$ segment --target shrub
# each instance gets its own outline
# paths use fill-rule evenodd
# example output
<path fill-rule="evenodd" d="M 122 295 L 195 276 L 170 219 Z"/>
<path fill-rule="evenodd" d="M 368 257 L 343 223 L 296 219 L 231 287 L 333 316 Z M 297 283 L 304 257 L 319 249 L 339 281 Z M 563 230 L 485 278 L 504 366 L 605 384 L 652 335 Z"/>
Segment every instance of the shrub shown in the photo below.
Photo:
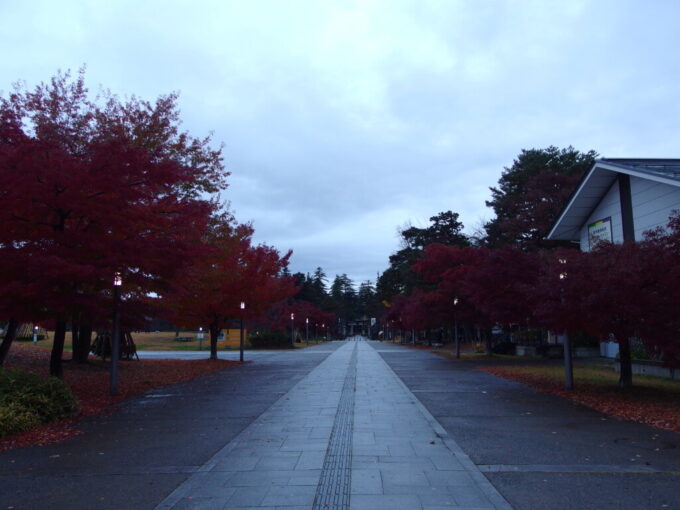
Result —
<path fill-rule="evenodd" d="M 70 389 L 62 380 L 55 378 L 45 379 L 33 373 L 19 370 L 0 370 L 0 437 L 24 431 L 43 423 L 49 423 L 73 415 L 78 409 L 77 402 Z"/>
<path fill-rule="evenodd" d="M 28 335 L 30 336 L 20 336 L 15 338 L 15 341 L 22 342 L 32 342 L 33 340 L 33 335 Z M 41 341 L 45 339 L 45 335 L 41 334 L 39 334 L 36 339 L 37 341 Z"/>
<path fill-rule="evenodd" d="M 20 433 L 33 428 L 41 424 L 40 417 L 35 413 L 28 410 L 24 407 L 14 403 L 0 406 L 0 437 L 7 435 Z"/>
<path fill-rule="evenodd" d="M 290 335 L 280 331 L 272 330 L 259 330 L 250 334 L 248 339 L 250 344 L 253 349 L 268 348 L 291 348 L 291 339 Z"/>
<path fill-rule="evenodd" d="M 539 356 L 546 357 L 553 359 L 564 358 L 564 346 L 561 344 L 544 344 L 537 346 L 536 351 Z"/>
<path fill-rule="evenodd" d="M 599 340 L 595 337 L 583 332 L 578 331 L 571 333 L 571 339 L 573 347 L 586 347 L 599 348 Z"/>
<path fill-rule="evenodd" d="M 515 344 L 509 341 L 505 341 L 500 343 L 493 346 L 492 351 L 494 354 L 507 355 L 515 355 Z"/>

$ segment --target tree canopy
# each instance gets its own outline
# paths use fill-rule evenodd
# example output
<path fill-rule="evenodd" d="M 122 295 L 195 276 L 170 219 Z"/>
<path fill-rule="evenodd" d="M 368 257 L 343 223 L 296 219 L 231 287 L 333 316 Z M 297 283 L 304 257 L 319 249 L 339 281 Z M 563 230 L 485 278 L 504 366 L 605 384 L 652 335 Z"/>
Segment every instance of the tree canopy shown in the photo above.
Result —
<path fill-rule="evenodd" d="M 419 228 L 411 226 L 400 231 L 402 243 L 402 248 L 389 257 L 389 266 L 378 279 L 377 288 L 381 300 L 389 301 L 395 296 L 401 294 L 410 294 L 414 289 L 423 287 L 424 283 L 411 268 L 422 256 L 426 246 L 435 243 L 451 246 L 467 246 L 471 244 L 469 239 L 463 232 L 464 225 L 459 220 L 459 214 L 451 211 L 445 211 L 429 218 L 430 224 L 424 228 Z"/>
<path fill-rule="evenodd" d="M 0 305 L 14 316 L 57 321 L 51 373 L 59 376 L 65 323 L 77 316 L 91 323 L 105 321 L 101 302 L 107 300 L 114 274 L 122 275 L 127 308 L 140 296 L 159 291 L 188 261 L 216 206 L 201 193 L 225 188 L 228 174 L 221 164 L 221 149 L 211 149 L 209 138 L 195 139 L 180 131 L 176 95 L 162 97 L 154 104 L 132 98 L 125 102 L 107 93 L 103 102 L 90 101 L 82 70 L 76 78 L 60 73 L 47 84 L 40 84 L 32 92 L 19 87 L 9 97 L 0 100 L 0 200 L 0 265 L 13 269 L 0 275 Z M 22 289 L 20 301 L 13 301 L 13 295 L 19 285 Z"/>
<path fill-rule="evenodd" d="M 571 146 L 563 149 L 552 146 L 544 149 L 522 150 L 511 166 L 505 168 L 498 182 L 498 186 L 490 188 L 493 197 L 485 204 L 493 209 L 496 217 L 485 225 L 486 235 L 485 244 L 492 247 L 498 247 L 509 244 L 525 249 L 534 250 L 556 246 L 555 242 L 549 242 L 544 239 L 580 179 L 593 164 L 597 155 L 596 151 L 580 152 Z"/>

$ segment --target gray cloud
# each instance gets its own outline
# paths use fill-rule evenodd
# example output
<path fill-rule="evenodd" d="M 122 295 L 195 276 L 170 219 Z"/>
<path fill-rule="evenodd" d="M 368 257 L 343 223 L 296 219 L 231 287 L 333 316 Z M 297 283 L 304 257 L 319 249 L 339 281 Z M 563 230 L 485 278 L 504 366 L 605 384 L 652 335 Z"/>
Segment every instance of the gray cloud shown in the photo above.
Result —
<path fill-rule="evenodd" d="M 6 49 L 0 77 L 0 89 L 8 90 L 11 82 L 24 78 L 30 85 L 49 78 L 58 69 L 76 69 L 86 62 L 90 87 L 101 84 L 122 95 L 133 93 L 148 99 L 178 89 L 185 127 L 198 136 L 213 130 L 215 141 L 225 143 L 225 160 L 233 175 L 226 195 L 241 221 L 254 220 L 258 240 L 295 251 L 291 269 L 307 272 L 320 265 L 331 275 L 345 271 L 356 281 L 372 278 L 387 265 L 387 256 L 399 246 L 395 228 L 409 221 L 424 226 L 428 217 L 447 208 L 459 212 L 468 229 L 492 215 L 483 205 L 489 189 L 522 148 L 572 145 L 581 150 L 595 149 L 607 156 L 669 157 L 676 155 L 680 134 L 678 127 L 679 36 L 676 27 L 680 6 L 675 2 L 601 1 L 374 1 L 140 2 L 127 1 L 3 2 L 0 6 L 0 44 Z"/>

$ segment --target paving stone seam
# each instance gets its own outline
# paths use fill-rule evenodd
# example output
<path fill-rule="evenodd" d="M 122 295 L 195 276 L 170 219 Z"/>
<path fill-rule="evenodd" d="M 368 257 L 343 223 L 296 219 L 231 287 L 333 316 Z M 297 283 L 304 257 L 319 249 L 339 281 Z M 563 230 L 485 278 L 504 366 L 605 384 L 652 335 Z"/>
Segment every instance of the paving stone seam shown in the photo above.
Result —
<path fill-rule="evenodd" d="M 313 510 L 325 509 L 332 510 L 341 510 L 348 509 L 350 504 L 351 490 L 352 444 L 358 351 L 356 343 L 355 345 L 350 360 L 334 422 L 313 505 Z"/>
<path fill-rule="evenodd" d="M 513 510 L 513 508 L 484 475 L 477 466 L 460 447 L 455 440 L 452 439 L 441 425 L 406 385 L 379 353 L 378 357 L 408 397 L 432 427 L 437 435 L 448 449 L 453 453 L 477 484 L 479 488 L 498 510 Z M 379 351 L 371 346 L 378 353 L 391 351 Z"/>
<path fill-rule="evenodd" d="M 680 475 L 680 472 L 662 470 L 649 466 L 602 465 L 477 465 L 478 469 L 483 472 L 493 473 L 504 472 L 518 472 L 525 473 L 530 472 L 553 473 L 598 473 L 619 474 L 623 473 L 640 474 L 651 474 Z"/>

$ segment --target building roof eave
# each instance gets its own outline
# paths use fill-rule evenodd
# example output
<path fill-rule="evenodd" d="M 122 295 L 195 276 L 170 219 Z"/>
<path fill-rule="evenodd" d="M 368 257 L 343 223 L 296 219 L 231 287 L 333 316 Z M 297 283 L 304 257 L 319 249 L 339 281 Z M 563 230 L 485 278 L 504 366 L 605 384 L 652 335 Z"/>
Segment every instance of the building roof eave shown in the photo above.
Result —
<path fill-rule="evenodd" d="M 671 161 L 679 164 L 679 160 L 610 160 L 602 159 L 596 161 L 593 166 L 583 177 L 545 239 L 550 240 L 580 241 L 580 229 L 613 184 L 619 174 L 625 174 L 674 186 L 680 187 L 680 174 L 674 174 L 649 169 L 642 166 L 633 166 L 625 164 L 626 161 L 647 161 L 651 162 L 662 161 Z"/>

